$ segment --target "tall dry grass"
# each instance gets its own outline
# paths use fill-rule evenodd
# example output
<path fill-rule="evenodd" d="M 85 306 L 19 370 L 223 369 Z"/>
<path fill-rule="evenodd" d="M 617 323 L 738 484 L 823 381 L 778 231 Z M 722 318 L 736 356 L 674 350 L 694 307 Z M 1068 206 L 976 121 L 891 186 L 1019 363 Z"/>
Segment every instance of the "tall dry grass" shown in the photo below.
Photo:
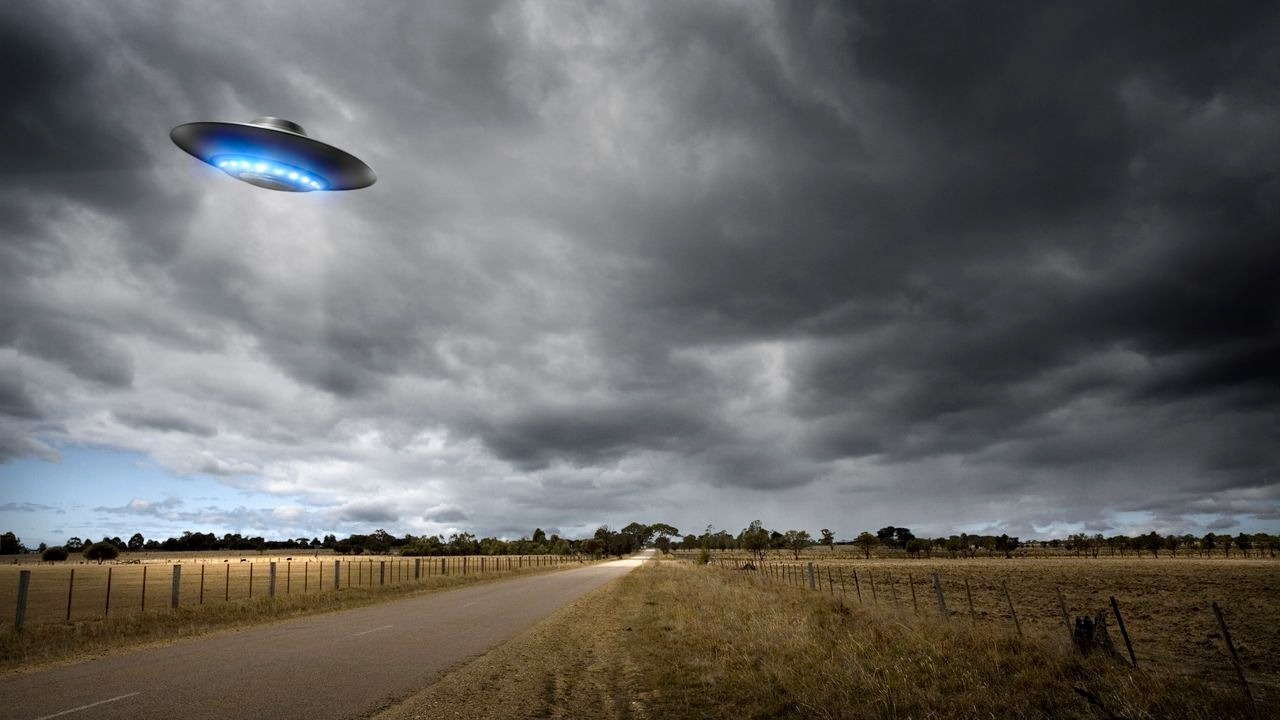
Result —
<path fill-rule="evenodd" d="M 886 607 L 848 607 L 829 595 L 762 581 L 752 573 L 669 562 L 636 571 L 625 579 L 620 610 L 630 619 L 627 647 L 644 671 L 645 703 L 651 717 L 748 718 L 1108 718 L 1072 689 L 1079 686 L 1094 694 L 1111 714 L 1132 720 L 1149 718 L 1221 719 L 1250 716 L 1239 686 L 1204 682 L 1194 677 L 1136 670 L 1117 660 L 1077 655 L 1064 638 L 1018 637 L 1011 628 L 918 616 Z M 1263 718 L 1280 718 L 1275 699 L 1255 688 Z"/>

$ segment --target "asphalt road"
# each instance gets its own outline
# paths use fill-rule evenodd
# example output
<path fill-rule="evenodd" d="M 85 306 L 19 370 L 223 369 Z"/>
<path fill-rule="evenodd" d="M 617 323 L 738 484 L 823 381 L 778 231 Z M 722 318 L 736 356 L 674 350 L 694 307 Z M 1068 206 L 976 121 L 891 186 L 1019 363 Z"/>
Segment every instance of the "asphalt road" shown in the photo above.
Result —
<path fill-rule="evenodd" d="M 637 558 L 495 582 L 357 609 L 308 617 L 225 635 L 59 667 L 37 673 L 0 678 L 0 717 L 18 720 L 113 718 L 261 719 L 270 720 L 362 717 L 428 685 L 446 669 L 503 643 L 585 593 L 627 573 L 642 562 Z"/>

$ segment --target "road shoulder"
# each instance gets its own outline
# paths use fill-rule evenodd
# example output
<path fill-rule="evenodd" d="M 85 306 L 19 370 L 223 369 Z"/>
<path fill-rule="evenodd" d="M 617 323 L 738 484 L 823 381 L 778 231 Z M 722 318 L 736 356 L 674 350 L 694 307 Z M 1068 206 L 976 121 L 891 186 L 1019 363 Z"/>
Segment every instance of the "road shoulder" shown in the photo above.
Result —
<path fill-rule="evenodd" d="M 629 577 L 623 577 L 591 592 L 501 646 L 444 674 L 437 682 L 372 716 L 376 720 L 408 720 L 423 719 L 474 720 L 545 717 L 646 718 L 638 670 L 626 651 L 625 636 L 631 631 L 618 611 Z"/>

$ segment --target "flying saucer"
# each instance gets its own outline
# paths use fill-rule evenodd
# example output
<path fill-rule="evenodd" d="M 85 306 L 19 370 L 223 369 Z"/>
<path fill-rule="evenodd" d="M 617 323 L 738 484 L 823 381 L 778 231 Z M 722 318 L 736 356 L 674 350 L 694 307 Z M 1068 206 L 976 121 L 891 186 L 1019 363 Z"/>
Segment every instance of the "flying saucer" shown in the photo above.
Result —
<path fill-rule="evenodd" d="M 377 180 L 374 171 L 358 158 L 340 149 L 308 137 L 300 125 L 280 118 L 260 117 L 250 123 L 196 122 L 177 126 L 169 133 L 173 142 L 184 151 L 242 181 L 266 189 L 294 192 L 360 189 L 371 185 Z"/>

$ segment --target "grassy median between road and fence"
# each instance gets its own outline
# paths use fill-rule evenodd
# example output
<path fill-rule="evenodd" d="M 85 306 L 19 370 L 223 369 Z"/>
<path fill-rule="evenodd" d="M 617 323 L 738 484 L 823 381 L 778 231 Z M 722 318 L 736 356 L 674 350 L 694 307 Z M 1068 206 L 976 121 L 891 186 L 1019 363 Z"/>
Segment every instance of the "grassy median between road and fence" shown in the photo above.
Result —
<path fill-rule="evenodd" d="M 653 563 L 593 593 L 512 642 L 451 673 L 427 689 L 384 711 L 379 720 L 419 718 L 588 717 L 613 718 L 1030 718 L 1155 718 L 1218 719 L 1250 717 L 1241 688 L 1181 674 L 1133 669 L 1119 660 L 1077 654 L 1065 638 L 1030 634 L 1024 639 L 1002 624 L 971 624 L 879 606 L 850 606 L 831 594 L 763 581 L 753 573 L 669 561 Z M 1280 718 L 1274 691 L 1254 688 L 1260 718 Z M 1090 692 L 1107 710 L 1089 704 L 1076 688 Z"/>
<path fill-rule="evenodd" d="M 579 562 L 567 564 L 505 568 L 485 573 L 433 575 L 397 584 L 344 587 L 337 591 L 283 594 L 281 589 L 275 597 L 259 597 L 198 605 L 188 604 L 172 610 L 165 602 L 154 603 L 143 613 L 135 607 L 120 616 L 62 622 L 31 623 L 18 630 L 8 627 L 0 631 L 0 672 L 25 672 L 53 663 L 82 660 L 100 655 L 189 639 L 220 631 L 240 629 L 302 616 L 354 608 L 463 586 L 496 581 L 523 575 L 558 571 L 581 567 Z M 156 585 L 168 585 L 163 578 Z"/>

